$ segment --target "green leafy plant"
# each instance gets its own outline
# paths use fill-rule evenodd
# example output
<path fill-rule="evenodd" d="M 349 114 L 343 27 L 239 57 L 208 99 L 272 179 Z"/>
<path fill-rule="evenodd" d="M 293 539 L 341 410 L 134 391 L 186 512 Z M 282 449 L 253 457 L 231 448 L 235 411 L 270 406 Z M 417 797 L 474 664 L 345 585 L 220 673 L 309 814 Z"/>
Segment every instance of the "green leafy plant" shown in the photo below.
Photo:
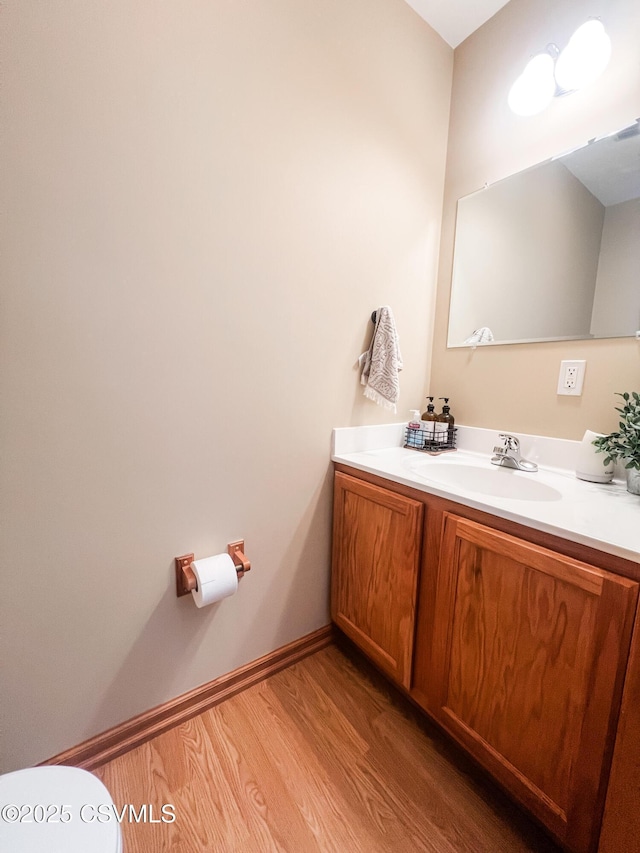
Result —
<path fill-rule="evenodd" d="M 624 407 L 614 407 L 622 416 L 619 423 L 619 431 L 594 439 L 593 444 L 599 452 L 604 452 L 608 455 L 603 462 L 606 467 L 612 460 L 621 459 L 626 460 L 625 469 L 640 469 L 640 396 L 636 391 L 616 394 L 624 399 Z"/>

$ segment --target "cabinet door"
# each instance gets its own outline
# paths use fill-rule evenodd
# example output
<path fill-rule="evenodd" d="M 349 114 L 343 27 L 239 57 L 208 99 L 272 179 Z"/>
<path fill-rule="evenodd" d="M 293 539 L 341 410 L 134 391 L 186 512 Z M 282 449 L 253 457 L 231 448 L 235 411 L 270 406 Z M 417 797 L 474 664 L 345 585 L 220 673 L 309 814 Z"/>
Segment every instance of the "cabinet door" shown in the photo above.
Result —
<path fill-rule="evenodd" d="M 478 524 L 446 514 L 439 571 L 433 651 L 436 658 L 437 715 L 440 722 L 508 789 L 547 826 L 570 850 L 588 851 L 596 848 L 617 711 L 619 706 L 638 584 Z"/>
<path fill-rule="evenodd" d="M 334 621 L 378 666 L 399 683 L 409 687 L 410 679 L 418 571 L 419 570 L 423 507 L 421 503 L 337 472 L 335 479 L 331 613 Z"/>

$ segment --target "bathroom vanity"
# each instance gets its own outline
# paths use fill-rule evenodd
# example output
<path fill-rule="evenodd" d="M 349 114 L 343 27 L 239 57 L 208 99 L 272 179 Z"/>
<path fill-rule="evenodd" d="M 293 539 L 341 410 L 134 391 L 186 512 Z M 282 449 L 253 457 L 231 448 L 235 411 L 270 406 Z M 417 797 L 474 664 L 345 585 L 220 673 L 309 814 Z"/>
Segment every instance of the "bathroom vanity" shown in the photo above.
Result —
<path fill-rule="evenodd" d="M 621 484 L 604 486 L 576 481 L 571 471 L 543 463 L 569 459 L 576 443 L 522 437 L 527 456 L 541 463 L 536 475 L 501 469 L 489 463 L 494 432 L 461 428 L 460 445 L 468 449 L 433 458 L 401 447 L 403 430 L 399 426 L 335 431 L 333 458 L 335 465 L 332 620 L 387 675 L 474 758 L 569 851 L 635 850 L 625 844 L 625 831 L 636 844 L 638 831 L 620 819 L 616 790 L 626 792 L 638 765 L 629 714 L 637 713 L 628 692 L 637 689 L 639 631 L 633 636 L 640 580 L 639 503 Z M 486 454 L 476 453 L 488 441 Z"/>

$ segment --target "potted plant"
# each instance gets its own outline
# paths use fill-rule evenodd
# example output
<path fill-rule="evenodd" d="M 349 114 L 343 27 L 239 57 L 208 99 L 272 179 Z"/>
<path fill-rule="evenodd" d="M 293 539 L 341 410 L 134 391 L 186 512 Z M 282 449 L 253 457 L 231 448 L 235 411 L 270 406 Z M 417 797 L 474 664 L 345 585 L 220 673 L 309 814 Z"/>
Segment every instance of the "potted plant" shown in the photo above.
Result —
<path fill-rule="evenodd" d="M 640 394 L 634 391 L 630 393 L 626 392 L 616 394 L 624 399 L 624 405 L 615 409 L 620 413 L 619 430 L 610 434 L 596 438 L 593 443 L 599 452 L 603 452 L 607 454 L 603 464 L 607 465 L 610 461 L 620 459 L 624 461 L 627 474 L 627 488 L 629 492 L 640 495 Z"/>

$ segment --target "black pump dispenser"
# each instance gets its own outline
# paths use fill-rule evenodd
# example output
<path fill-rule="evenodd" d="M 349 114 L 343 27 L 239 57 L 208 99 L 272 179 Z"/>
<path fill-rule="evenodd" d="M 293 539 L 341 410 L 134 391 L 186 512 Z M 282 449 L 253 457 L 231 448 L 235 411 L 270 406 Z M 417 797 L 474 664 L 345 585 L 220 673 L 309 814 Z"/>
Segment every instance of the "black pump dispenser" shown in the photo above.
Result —
<path fill-rule="evenodd" d="M 429 395 L 426 399 L 429 401 L 426 412 L 423 413 L 421 417 L 422 420 L 428 422 L 433 422 L 437 421 L 438 417 L 435 412 L 435 408 L 433 403 L 434 397 Z"/>
<path fill-rule="evenodd" d="M 444 403 L 441 414 L 437 416 L 437 421 L 441 423 L 446 423 L 448 432 L 448 442 L 453 444 L 454 436 L 454 428 L 455 420 L 453 416 L 450 412 L 450 408 L 448 404 L 450 398 L 442 397 L 438 399 L 444 400 Z"/>

